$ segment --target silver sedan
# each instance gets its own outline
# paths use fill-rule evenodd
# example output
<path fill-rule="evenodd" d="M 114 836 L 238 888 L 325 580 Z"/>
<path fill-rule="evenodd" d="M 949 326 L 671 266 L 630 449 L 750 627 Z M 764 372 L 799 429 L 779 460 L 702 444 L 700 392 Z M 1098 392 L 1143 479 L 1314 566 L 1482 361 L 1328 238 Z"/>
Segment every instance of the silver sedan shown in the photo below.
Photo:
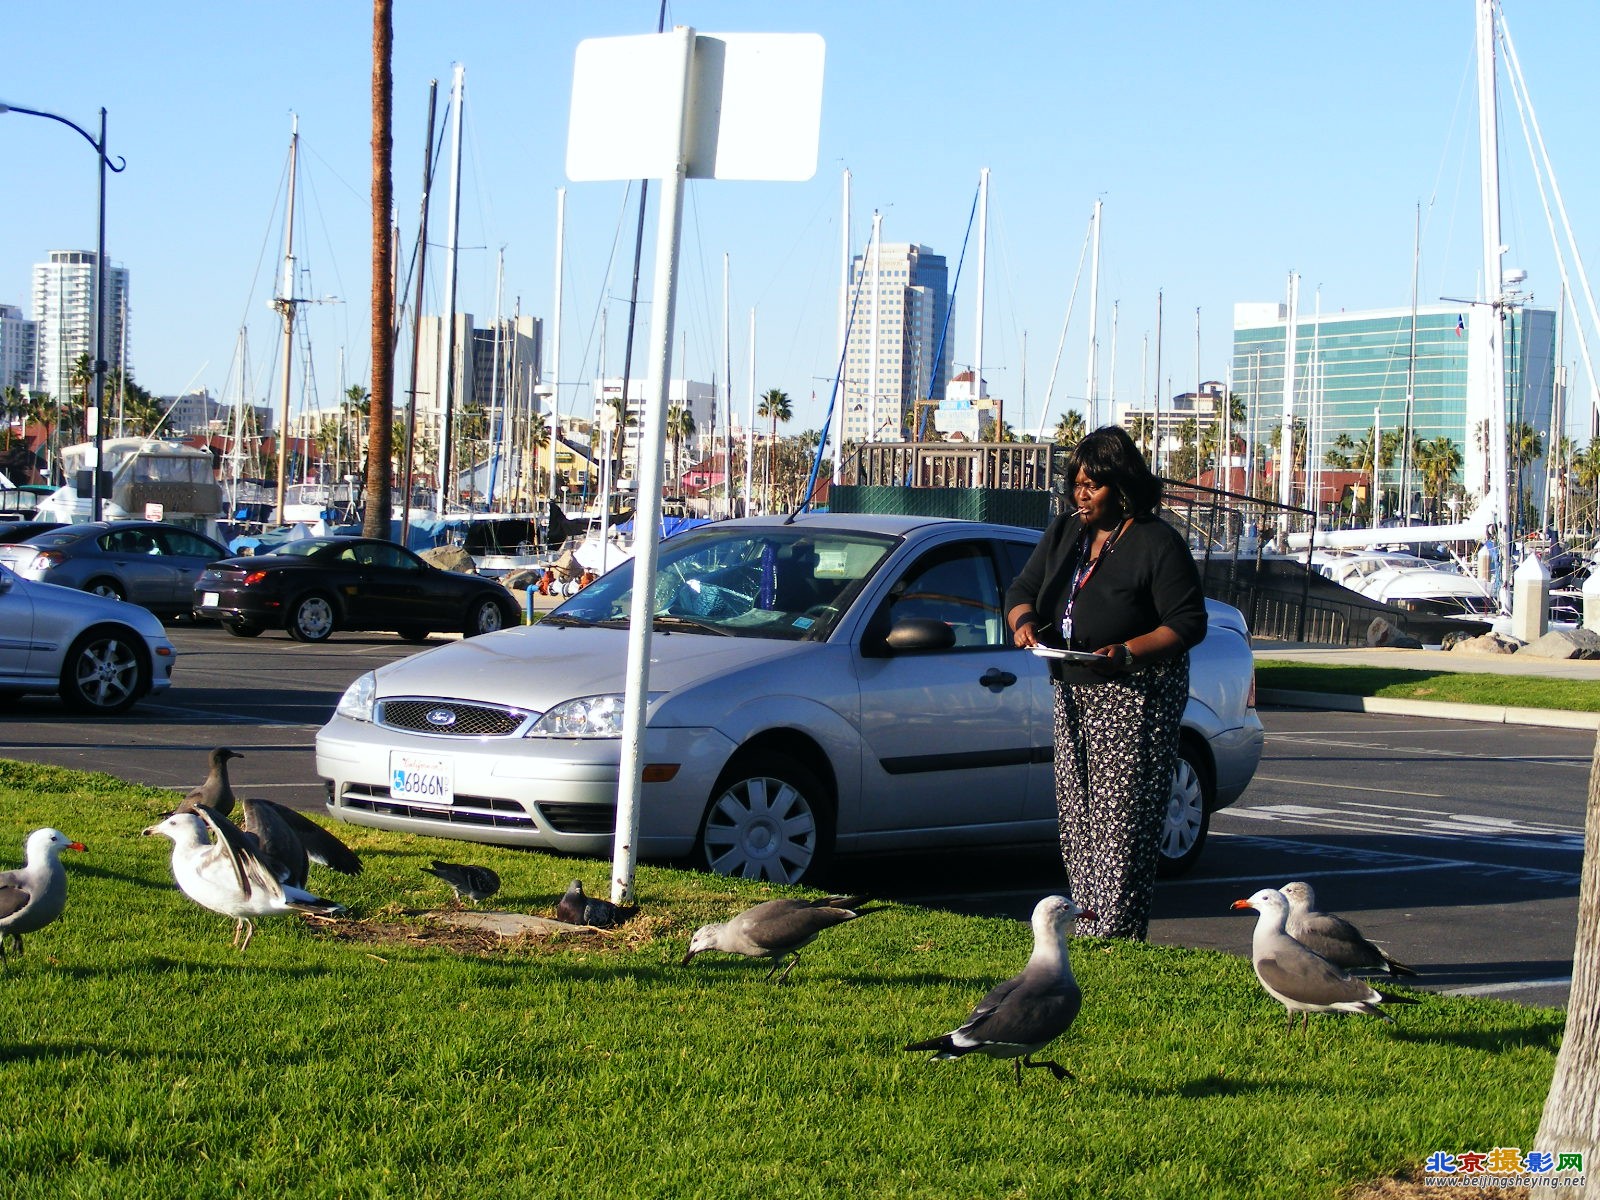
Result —
<path fill-rule="evenodd" d="M 727 521 L 669 538 L 659 550 L 639 850 L 645 857 L 684 858 L 716 872 L 786 882 L 815 878 L 833 854 L 1055 840 L 1051 684 L 1043 661 L 1011 644 L 1002 615 L 1003 592 L 1038 538 L 1037 531 L 960 520 L 852 515 Z M 630 561 L 568 600 L 538 624 L 443 646 L 358 677 L 317 739 L 317 772 L 330 782 L 329 813 L 354 823 L 446 837 L 608 855 L 614 828 L 633 565 Z M 1254 708 L 1253 662 L 1238 610 L 1210 601 L 1210 631 L 1192 656 L 1192 678 L 1163 849 L 1168 874 L 1191 866 L 1203 846 L 1210 812 L 1237 799 L 1255 772 L 1264 739 Z"/>

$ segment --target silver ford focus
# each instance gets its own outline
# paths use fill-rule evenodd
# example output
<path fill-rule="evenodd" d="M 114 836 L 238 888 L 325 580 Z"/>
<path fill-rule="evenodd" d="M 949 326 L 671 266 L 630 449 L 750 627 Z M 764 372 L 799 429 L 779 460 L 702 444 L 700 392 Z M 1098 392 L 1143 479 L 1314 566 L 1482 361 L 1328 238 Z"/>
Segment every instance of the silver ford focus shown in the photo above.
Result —
<path fill-rule="evenodd" d="M 1029 529 L 941 518 L 817 514 L 720 522 L 668 539 L 658 549 L 639 849 L 644 857 L 685 859 L 719 873 L 784 882 L 816 879 L 834 853 L 1055 842 L 1051 682 L 1043 660 L 1012 645 L 1002 611 L 1004 591 L 1040 535 Z M 317 739 L 317 770 L 329 785 L 329 813 L 351 823 L 470 840 L 609 856 L 615 819 L 633 565 L 628 561 L 565 602 L 539 623 L 441 646 L 358 677 Z M 1244 620 L 1238 610 L 1210 600 L 1208 636 L 1192 653 L 1191 687 L 1163 843 L 1163 871 L 1175 875 L 1193 864 L 1203 845 L 1211 812 L 1237 799 L 1262 756 L 1263 730 L 1255 712 L 1253 662 Z"/>

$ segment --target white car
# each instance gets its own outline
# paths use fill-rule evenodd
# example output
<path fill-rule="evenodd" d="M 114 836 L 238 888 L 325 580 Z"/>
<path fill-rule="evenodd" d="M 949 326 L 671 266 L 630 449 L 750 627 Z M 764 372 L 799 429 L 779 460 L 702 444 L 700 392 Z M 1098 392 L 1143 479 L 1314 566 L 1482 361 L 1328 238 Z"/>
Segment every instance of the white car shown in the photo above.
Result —
<path fill-rule="evenodd" d="M 683 858 L 720 873 L 789 882 L 816 878 L 832 853 L 1055 841 L 1057 835 L 1052 764 L 1052 685 L 1043 660 L 1013 646 L 1002 615 L 1004 590 L 1040 535 L 1034 530 L 949 519 L 825 514 L 719 522 L 660 543 L 638 850 L 646 857 Z M 328 813 L 352 823 L 438 836 L 609 855 L 615 816 L 633 563 L 609 572 L 536 624 L 442 646 L 358 677 L 317 739 L 317 772 L 329 782 Z M 1254 708 L 1253 660 L 1241 614 L 1209 601 L 1209 633 L 1192 654 L 1191 684 L 1163 849 L 1167 874 L 1191 866 L 1203 845 L 1210 812 L 1239 797 L 1260 760 L 1264 735 Z"/>
<path fill-rule="evenodd" d="M 58 693 L 67 707 L 84 714 L 110 715 L 124 712 L 146 695 L 169 688 L 176 654 L 158 618 L 142 607 L 100 595 L 27 579 L 0 563 L 0 697 L 34 693 Z"/>

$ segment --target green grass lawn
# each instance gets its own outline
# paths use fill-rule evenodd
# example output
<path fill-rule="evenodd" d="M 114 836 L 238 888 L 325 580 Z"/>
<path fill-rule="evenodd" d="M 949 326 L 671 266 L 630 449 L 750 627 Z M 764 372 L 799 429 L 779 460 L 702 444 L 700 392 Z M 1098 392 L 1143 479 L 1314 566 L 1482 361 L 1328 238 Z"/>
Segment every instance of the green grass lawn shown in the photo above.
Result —
<path fill-rule="evenodd" d="M 413 911 L 446 906 L 447 888 L 418 869 L 433 856 L 494 866 L 505 884 L 491 906 L 546 914 L 574 874 L 602 895 L 608 864 L 340 827 L 367 865 L 357 880 L 313 868 L 312 888 L 349 906 L 350 918 L 332 926 L 289 918 L 264 921 L 245 955 L 229 948 L 233 922 L 197 908 L 172 885 L 167 839 L 138 837 L 174 797 L 99 776 L 0 761 L 0 863 L 14 865 L 27 831 L 49 824 L 88 844 L 88 854 L 67 854 L 71 896 L 63 919 L 33 937 L 0 983 L 0 1058 L 9 1110 L 0 1125 L 0 1174 L 7 1197 L 389 1196 L 604 1197 L 1328 1197 L 1356 1182 L 1418 1169 L 1431 1152 L 1530 1146 L 1552 1071 L 1564 1014 L 1502 1002 L 1431 996 L 1398 1009 L 1396 1026 L 1358 1017 L 1313 1019 L 1309 1037 L 1286 1033 L 1283 1010 L 1258 987 L 1243 957 L 1092 939 L 1073 944 L 1086 1004 L 1075 1028 L 1048 1051 L 1077 1075 L 1064 1083 L 982 1058 L 936 1064 L 898 1047 L 953 1027 L 991 984 L 1021 968 L 1031 941 L 1022 924 L 894 905 L 824 935 L 780 989 L 762 981 L 766 964 L 711 954 L 680 967 L 690 931 L 772 894 L 769 889 L 686 872 L 643 867 L 637 885 L 644 913 L 622 931 L 509 942 L 451 936 Z M 1254 917 L 1239 916 L 1238 947 L 1247 947 Z"/>
<path fill-rule="evenodd" d="M 1258 659 L 1256 665 L 1258 688 L 1505 706 L 1600 712 L 1600 686 L 1589 680 L 1487 673 L 1455 673 L 1356 665 L 1312 664 L 1286 660 Z"/>

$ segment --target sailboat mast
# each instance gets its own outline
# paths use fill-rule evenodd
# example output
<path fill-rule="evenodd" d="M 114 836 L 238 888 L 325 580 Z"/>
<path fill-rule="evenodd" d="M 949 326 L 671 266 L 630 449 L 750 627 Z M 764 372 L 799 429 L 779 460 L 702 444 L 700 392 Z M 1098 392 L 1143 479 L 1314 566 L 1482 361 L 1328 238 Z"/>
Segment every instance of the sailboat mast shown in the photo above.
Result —
<path fill-rule="evenodd" d="M 844 422 L 847 398 L 844 380 L 846 373 L 843 368 L 846 353 L 849 328 L 849 305 L 853 252 L 850 216 L 851 190 L 851 171 L 844 169 L 842 179 L 841 232 L 841 274 L 838 322 L 838 370 L 834 381 L 831 413 L 833 448 L 832 482 L 835 486 L 841 483 L 844 454 Z"/>
<path fill-rule="evenodd" d="M 978 207 L 978 222 L 975 339 L 972 400 L 974 410 L 979 410 L 983 393 L 982 384 L 986 267 L 986 244 L 989 168 L 981 168 Z M 997 400 L 995 410 L 995 440 L 1002 440 L 1003 426 L 1001 406 Z M 920 386 L 916 398 L 922 398 Z"/>
<path fill-rule="evenodd" d="M 1098 314 L 1098 292 L 1103 202 L 1097 199 L 1094 208 L 1092 222 L 1093 228 L 1088 325 L 1088 344 L 1085 393 L 1086 401 L 1087 429 L 1092 432 L 1098 425 L 1097 386 Z"/>
<path fill-rule="evenodd" d="M 1495 0 L 1478 0 L 1476 35 L 1479 106 L 1479 137 L 1484 301 L 1489 310 L 1484 321 L 1475 320 L 1469 335 L 1469 350 L 1481 363 L 1482 403 L 1488 434 L 1489 484 L 1487 501 L 1499 550 L 1499 587 L 1503 606 L 1509 598 L 1510 562 L 1510 516 L 1507 491 L 1507 441 L 1505 376 L 1501 329 L 1504 300 L 1502 278 L 1495 49 L 1494 42 Z"/>
<path fill-rule="evenodd" d="M 875 209 L 873 216 L 872 246 L 873 250 L 872 317 L 869 342 L 869 379 L 867 408 L 868 422 L 867 442 L 878 441 L 878 424 L 877 407 L 879 380 L 879 339 L 882 304 L 881 287 L 881 213 Z"/>
<path fill-rule="evenodd" d="M 452 92 L 452 163 L 447 223 L 448 231 L 446 272 L 447 282 L 445 313 L 446 331 L 444 360 L 442 365 L 443 385 L 437 394 L 442 396 L 442 434 L 439 449 L 439 475 L 435 506 L 435 513 L 442 516 L 451 487 L 453 456 L 452 450 L 454 387 L 456 372 L 456 324 L 457 246 L 459 231 L 459 208 L 462 112 L 464 84 L 464 66 L 455 64 Z"/>
<path fill-rule="evenodd" d="M 749 412 L 745 434 L 745 473 L 743 494 L 744 502 L 744 515 L 751 515 L 754 445 L 754 426 L 756 407 L 756 376 L 755 372 L 756 350 L 756 309 L 751 308 L 749 318 L 748 382 Z"/>
<path fill-rule="evenodd" d="M 1298 320 L 1298 276 L 1291 271 L 1288 280 L 1282 391 L 1282 409 L 1278 463 L 1278 501 L 1285 509 L 1293 504 L 1293 486 L 1295 382 L 1296 339 Z M 1287 532 L 1287 513 L 1282 531 Z"/>
<path fill-rule="evenodd" d="M 1420 252 L 1420 203 L 1417 203 L 1414 227 L 1414 245 L 1412 287 L 1412 307 L 1408 353 L 1404 418 L 1402 427 L 1399 507 L 1404 521 L 1409 524 L 1411 512 L 1410 491 L 1411 456 L 1418 312 Z"/>
<path fill-rule="evenodd" d="M 549 498 L 553 504 L 556 498 L 557 458 L 559 439 L 559 392 L 561 365 L 565 211 L 567 189 L 558 187 L 552 334 L 552 368 L 549 392 L 550 418 L 548 432 L 549 458 Z"/>
<path fill-rule="evenodd" d="M 437 79 L 430 80 L 429 91 L 427 133 L 425 138 L 420 221 L 419 223 L 415 298 L 412 314 L 412 344 L 409 385 L 406 404 L 406 441 L 403 466 L 401 545 L 408 544 L 411 513 L 414 455 L 417 431 L 416 420 L 421 319 L 424 287 L 432 171 Z"/>
<path fill-rule="evenodd" d="M 283 320 L 281 400 L 278 445 L 276 487 L 277 518 L 280 523 L 285 521 L 287 465 L 290 419 L 291 375 L 293 348 L 293 328 L 295 311 L 293 238 L 298 139 L 298 117 L 294 114 L 292 121 L 286 212 L 285 252 L 281 290 L 273 305 Z"/>
<path fill-rule="evenodd" d="M 732 474 L 732 394 L 731 371 L 731 334 L 730 313 L 731 309 L 730 256 L 724 251 L 723 262 L 723 355 L 724 359 L 722 416 L 724 429 L 723 446 L 723 487 L 726 510 L 724 516 L 731 519 L 733 515 Z M 715 459 L 716 428 L 712 429 L 712 461 L 714 467 Z"/>

